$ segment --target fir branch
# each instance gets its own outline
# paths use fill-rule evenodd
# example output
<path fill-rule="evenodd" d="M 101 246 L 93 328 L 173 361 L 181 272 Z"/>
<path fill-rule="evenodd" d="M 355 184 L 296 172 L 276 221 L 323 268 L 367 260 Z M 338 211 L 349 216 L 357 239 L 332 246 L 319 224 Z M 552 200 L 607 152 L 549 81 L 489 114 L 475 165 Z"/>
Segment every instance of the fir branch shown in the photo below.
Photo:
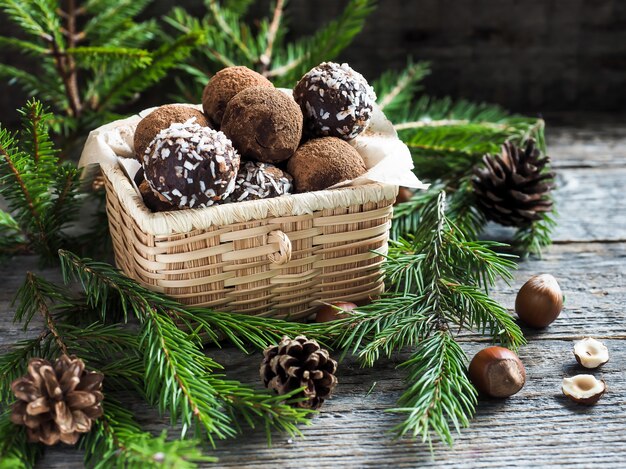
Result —
<path fill-rule="evenodd" d="M 164 77 L 168 69 L 172 68 L 189 55 L 191 51 L 203 41 L 203 35 L 198 31 L 192 31 L 179 37 L 172 44 L 165 44 L 151 54 L 151 66 L 140 70 L 125 70 L 109 84 L 95 108 L 94 112 L 100 112 L 105 109 L 119 104 L 132 95 L 157 82 Z"/>
<path fill-rule="evenodd" d="M 207 319 L 217 322 L 218 316 L 227 314 L 194 309 L 188 311 L 178 303 L 140 286 L 107 264 L 81 259 L 66 251 L 59 251 L 65 281 L 75 279 L 81 282 L 88 302 L 94 308 L 105 307 L 108 297 L 119 295 L 121 307 L 127 315 L 131 311 L 143 324 L 140 348 L 144 351 L 146 394 L 149 401 L 159 406 L 161 412 L 168 411 L 173 421 L 181 420 L 183 435 L 195 424 L 200 425 L 210 440 L 233 436 L 237 433 L 236 416 L 241 414 L 246 422 L 253 423 L 255 419 L 260 419 L 269 427 L 279 428 L 293 434 L 298 433 L 296 424 L 307 422 L 305 410 L 292 408 L 282 400 L 263 392 L 254 391 L 234 381 L 225 381 L 214 372 L 222 367 L 201 352 L 198 334 L 204 331 L 216 339 Z M 259 345 L 265 341 L 268 333 L 277 334 L 274 330 L 281 321 L 275 320 L 255 335 L 255 343 Z M 240 327 L 229 332 L 234 338 L 238 332 L 246 331 L 252 335 L 253 326 Z M 235 322 L 234 318 L 244 318 L 244 315 L 234 315 L 231 324 Z M 191 335 L 182 331 L 181 326 L 191 331 Z M 243 347 L 242 341 L 235 341 L 239 346 Z"/>
<path fill-rule="evenodd" d="M 0 404 L 5 404 L 13 400 L 14 396 L 10 386 L 11 383 L 25 374 L 28 361 L 32 358 L 38 357 L 50 359 L 54 357 L 57 351 L 55 343 L 49 331 L 44 331 L 35 338 L 19 341 L 12 350 L 0 356 Z"/>
<path fill-rule="evenodd" d="M 477 403 L 477 393 L 467 377 L 465 366 L 466 356 L 458 344 L 446 329 L 436 332 L 419 344 L 409 359 L 400 366 L 408 371 L 406 379 L 407 388 L 398 400 L 398 407 L 388 410 L 402 415 L 404 420 L 393 428 L 398 436 L 411 435 L 415 437 L 421 437 L 422 441 L 431 441 L 431 432 L 440 436 L 447 444 L 452 445 L 453 439 L 451 427 L 459 432 L 461 427 L 467 427 Z"/>
<path fill-rule="evenodd" d="M 287 46 L 280 51 L 276 51 L 274 63 L 266 75 L 280 85 L 291 86 L 305 73 L 311 68 L 321 62 L 332 60 L 351 43 L 354 38 L 363 28 L 366 19 L 374 9 L 374 2 L 370 0 L 351 0 L 340 16 L 323 27 L 313 36 L 301 39 Z"/>
<path fill-rule="evenodd" d="M 199 440 L 178 440 L 168 441 L 165 432 L 156 437 L 147 432 L 143 431 L 135 421 L 132 414 L 119 403 L 107 396 L 106 400 L 102 404 L 104 412 L 103 416 L 94 422 L 93 430 L 81 439 L 80 445 L 85 451 L 85 465 L 97 469 L 119 468 L 134 469 L 173 467 L 184 469 L 197 467 L 197 463 L 208 462 L 215 462 L 216 458 L 204 456 L 199 448 Z"/>
<path fill-rule="evenodd" d="M 0 469 L 33 469 L 42 452 L 40 445 L 35 445 L 27 441 L 26 427 L 22 426 L 18 427 L 10 421 L 10 411 L 5 411 L 0 416 Z"/>
<path fill-rule="evenodd" d="M 17 222 L 15 220 L 9 213 L 0 210 L 0 260 L 5 257 L 20 253 L 27 250 L 27 241 L 24 237 Z"/>
<path fill-rule="evenodd" d="M 386 114 L 388 118 L 393 119 L 394 110 L 400 109 L 405 110 L 406 106 L 410 104 L 411 99 L 420 88 L 419 83 L 424 78 L 430 73 L 429 63 L 425 62 L 412 63 L 410 60 L 407 67 L 400 72 L 391 71 L 384 73 L 373 83 L 373 87 L 377 94 L 377 101 L 380 108 Z"/>
<path fill-rule="evenodd" d="M 276 0 L 276 3 L 274 7 L 274 11 L 271 22 L 268 29 L 266 37 L 266 48 L 259 58 L 259 62 L 262 64 L 262 73 L 267 73 L 270 63 L 271 65 L 274 43 L 279 32 L 283 15 L 285 0 Z"/>

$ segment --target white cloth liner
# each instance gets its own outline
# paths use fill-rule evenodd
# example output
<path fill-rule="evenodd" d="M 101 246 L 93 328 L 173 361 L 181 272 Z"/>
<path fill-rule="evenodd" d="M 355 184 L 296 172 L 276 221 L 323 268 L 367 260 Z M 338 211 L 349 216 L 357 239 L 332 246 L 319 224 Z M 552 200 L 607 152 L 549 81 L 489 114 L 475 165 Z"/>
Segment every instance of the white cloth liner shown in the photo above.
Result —
<path fill-rule="evenodd" d="M 413 164 L 409 149 L 398 137 L 394 127 L 379 108 L 375 106 L 370 126 L 358 137 L 350 142 L 363 158 L 368 171 L 354 180 L 341 182 L 328 190 L 284 196 L 271 199 L 225 204 L 206 208 L 168 212 L 151 213 L 145 206 L 132 179 L 141 166 L 134 158 L 133 136 L 138 122 L 155 108 L 147 109 L 136 115 L 109 123 L 94 130 L 89 134 L 79 162 L 79 167 L 99 165 L 112 183 L 121 202 L 143 231 L 155 235 L 166 235 L 234 223 L 266 218 L 270 216 L 284 216 L 309 214 L 319 210 L 392 199 L 397 192 L 397 186 L 425 189 L 429 186 L 421 182 L 412 172 Z M 202 106 L 185 104 L 200 110 Z M 290 90 L 280 89 L 289 95 Z"/>

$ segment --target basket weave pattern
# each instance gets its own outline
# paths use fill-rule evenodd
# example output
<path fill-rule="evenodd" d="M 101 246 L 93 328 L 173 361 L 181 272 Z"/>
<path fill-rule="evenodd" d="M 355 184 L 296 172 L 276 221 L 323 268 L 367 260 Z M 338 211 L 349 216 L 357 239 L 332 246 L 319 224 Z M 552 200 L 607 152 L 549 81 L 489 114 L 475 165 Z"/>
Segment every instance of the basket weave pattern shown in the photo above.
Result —
<path fill-rule="evenodd" d="M 188 305 L 205 306 L 220 310 L 297 320 L 311 315 L 321 303 L 339 300 L 360 301 L 378 296 L 383 288 L 381 266 L 386 250 L 392 213 L 393 197 L 347 206 L 328 208 L 308 214 L 277 216 L 165 235 L 154 235 L 143 230 L 124 205 L 128 198 L 120 197 L 112 181 L 114 173 L 105 171 L 108 219 L 117 265 L 125 274 L 151 289 L 164 293 Z"/>

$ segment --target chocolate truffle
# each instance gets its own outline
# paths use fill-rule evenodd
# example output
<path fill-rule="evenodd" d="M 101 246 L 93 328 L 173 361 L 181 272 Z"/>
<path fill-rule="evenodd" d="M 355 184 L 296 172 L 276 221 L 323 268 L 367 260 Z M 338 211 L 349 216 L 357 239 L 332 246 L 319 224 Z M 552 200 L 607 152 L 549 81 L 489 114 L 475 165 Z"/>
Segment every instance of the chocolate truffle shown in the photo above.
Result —
<path fill-rule="evenodd" d="M 146 149 L 150 143 L 160 131 L 166 129 L 173 123 L 182 123 L 187 122 L 190 118 L 195 118 L 195 123 L 201 126 L 211 126 L 202 112 L 188 106 L 172 104 L 174 105 L 168 105 L 160 106 L 145 117 L 138 123 L 134 136 L 134 142 L 135 154 L 138 160 L 142 161 Z"/>
<path fill-rule="evenodd" d="M 269 163 L 277 163 L 290 158 L 297 148 L 302 136 L 303 117 L 299 107 L 291 97 L 275 88 L 251 87 L 242 91 L 231 100 L 226 109 L 222 123 L 222 130 L 232 141 L 244 158 Z"/>
<path fill-rule="evenodd" d="M 141 194 L 145 205 L 153 212 L 168 211 L 176 209 L 176 207 L 163 198 L 152 190 L 147 180 L 144 179 L 138 186 L 139 190 Z"/>
<path fill-rule="evenodd" d="M 259 86 L 273 88 L 272 83 L 266 78 L 260 74 L 244 66 L 234 66 L 223 69 L 215 74 L 210 80 L 204 89 L 202 99 L 203 108 L 210 121 L 218 128 L 220 127 L 226 107 L 230 100 L 237 94 L 247 88 L 254 86 Z"/>
<path fill-rule="evenodd" d="M 292 175 L 296 192 L 305 192 L 323 190 L 340 182 L 353 179 L 365 173 L 367 169 L 359 153 L 348 143 L 335 137 L 325 137 L 323 138 L 313 139 L 303 144 L 289 160 L 287 164 L 287 171 Z"/>
<path fill-rule="evenodd" d="M 228 197 L 227 201 L 238 202 L 248 200 L 255 200 L 275 197 L 290 193 L 292 188 L 292 177 L 274 165 L 258 162 L 247 161 L 240 168 L 236 179 L 235 188 L 232 194 Z"/>
<path fill-rule="evenodd" d="M 314 68 L 302 77 L 294 89 L 294 98 L 301 108 L 305 118 L 305 130 L 313 136 L 333 136 L 346 140 L 354 139 L 368 126 L 376 98 L 374 91 L 362 75 L 350 68 L 348 64 L 339 64 L 331 62 L 325 62 Z"/>
<path fill-rule="evenodd" d="M 174 205 L 180 208 L 207 207 L 216 203 L 228 196 L 234 189 L 235 179 L 240 163 L 240 158 L 229 139 L 221 132 L 188 121 L 182 124 L 176 123 L 158 133 L 145 152 L 143 162 L 145 177 L 153 189 Z"/>

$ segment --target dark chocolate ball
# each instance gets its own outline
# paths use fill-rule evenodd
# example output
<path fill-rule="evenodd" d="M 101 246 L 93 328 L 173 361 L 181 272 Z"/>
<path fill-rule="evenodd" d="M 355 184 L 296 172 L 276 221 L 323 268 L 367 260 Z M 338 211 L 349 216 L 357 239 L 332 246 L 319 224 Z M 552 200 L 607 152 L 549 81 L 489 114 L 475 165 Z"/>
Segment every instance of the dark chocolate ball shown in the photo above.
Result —
<path fill-rule="evenodd" d="M 134 136 L 134 142 L 135 154 L 138 160 L 141 161 L 146 149 L 150 143 L 160 131 L 166 129 L 173 123 L 183 123 L 195 117 L 195 123 L 201 126 L 211 126 L 203 113 L 195 109 L 188 106 L 172 104 L 174 105 L 168 105 L 160 106 L 145 117 L 138 123 Z"/>
<path fill-rule="evenodd" d="M 182 208 L 208 207 L 224 199 L 234 190 L 235 179 L 240 163 L 239 155 L 228 138 L 221 132 L 193 123 L 188 122 L 183 124 L 176 123 L 159 133 L 150 144 L 144 155 L 143 166 L 146 178 L 152 188 L 175 206 Z"/>
<path fill-rule="evenodd" d="M 239 92 L 228 104 L 222 123 L 222 130 L 232 141 L 244 158 L 269 163 L 277 163 L 290 158 L 297 148 L 302 137 L 303 117 L 300 108 L 290 96 L 274 88 L 252 87 Z"/>
<path fill-rule="evenodd" d="M 303 144 L 287 162 L 287 171 L 292 175 L 296 192 L 300 193 L 325 189 L 340 182 L 354 179 L 367 171 L 363 160 L 359 153 L 348 143 L 335 137 L 322 137 L 324 138 L 313 139 Z"/>
<path fill-rule="evenodd" d="M 273 84 L 266 78 L 260 74 L 244 66 L 233 66 L 221 70 L 212 77 L 204 89 L 202 99 L 202 103 L 204 111 L 212 123 L 219 128 L 221 124 L 226 107 L 230 100 L 237 94 L 247 88 L 254 86 L 259 86 L 273 88 Z"/>
<path fill-rule="evenodd" d="M 313 136 L 332 136 L 347 140 L 355 138 L 369 125 L 376 97 L 372 88 L 361 74 L 356 72 L 345 63 L 340 65 L 332 62 L 325 62 L 314 68 L 302 77 L 294 89 L 294 98 L 301 108 L 305 118 L 305 130 Z"/>
<path fill-rule="evenodd" d="M 248 200 L 254 200 L 277 197 L 291 192 L 293 185 L 291 176 L 274 165 L 258 162 L 249 161 L 242 164 L 240 168 L 236 179 L 235 188 L 232 194 L 228 196 L 228 201 L 236 202 Z"/>
<path fill-rule="evenodd" d="M 148 181 L 144 179 L 138 186 L 140 192 L 142 196 L 144 203 L 151 211 L 155 212 L 175 210 L 177 208 L 166 200 L 161 196 L 153 191 Z"/>

